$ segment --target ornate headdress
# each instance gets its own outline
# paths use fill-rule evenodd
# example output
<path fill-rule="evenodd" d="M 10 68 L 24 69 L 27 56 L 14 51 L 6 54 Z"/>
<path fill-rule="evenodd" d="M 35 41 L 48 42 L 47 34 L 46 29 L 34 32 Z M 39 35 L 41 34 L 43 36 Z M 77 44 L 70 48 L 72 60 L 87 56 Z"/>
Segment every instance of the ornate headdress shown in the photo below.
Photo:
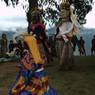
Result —
<path fill-rule="evenodd" d="M 35 21 L 37 22 L 40 18 L 40 10 L 39 12 L 38 8 L 35 8 L 31 10 L 31 12 L 32 22 L 36 22 Z"/>
<path fill-rule="evenodd" d="M 40 13 L 41 13 L 39 9 L 35 7 L 35 8 L 31 10 L 31 15 L 40 15 Z"/>
<path fill-rule="evenodd" d="M 69 10 L 70 8 L 70 4 L 68 0 L 62 0 L 62 4 L 61 2 L 60 7 L 61 11 L 63 9 Z"/>
<path fill-rule="evenodd" d="M 62 0 L 62 3 L 60 5 L 60 18 L 62 18 L 62 19 L 67 21 L 68 19 L 69 21 L 70 15 L 70 4 L 68 0 Z"/>
<path fill-rule="evenodd" d="M 41 10 L 36 7 L 35 8 L 31 10 L 31 13 L 32 21 L 37 21 L 35 22 L 40 21 L 41 17 L 42 10 Z"/>

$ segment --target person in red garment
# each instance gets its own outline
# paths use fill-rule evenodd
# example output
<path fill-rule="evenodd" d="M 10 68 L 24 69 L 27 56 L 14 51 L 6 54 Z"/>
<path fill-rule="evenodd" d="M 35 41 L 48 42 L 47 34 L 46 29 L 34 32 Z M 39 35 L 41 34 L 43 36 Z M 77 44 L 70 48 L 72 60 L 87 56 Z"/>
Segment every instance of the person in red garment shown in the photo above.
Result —
<path fill-rule="evenodd" d="M 45 32 L 45 27 L 44 23 L 41 19 L 41 15 L 39 14 L 41 14 L 39 10 L 37 9 L 35 9 L 32 13 L 32 22 L 29 26 L 28 28 L 29 34 L 31 32 L 36 35 L 36 38 L 38 42 L 39 45 L 40 43 L 41 48 L 43 48 L 48 61 L 48 62 L 52 61 L 51 50 L 50 44 L 49 43 L 48 38 Z"/>

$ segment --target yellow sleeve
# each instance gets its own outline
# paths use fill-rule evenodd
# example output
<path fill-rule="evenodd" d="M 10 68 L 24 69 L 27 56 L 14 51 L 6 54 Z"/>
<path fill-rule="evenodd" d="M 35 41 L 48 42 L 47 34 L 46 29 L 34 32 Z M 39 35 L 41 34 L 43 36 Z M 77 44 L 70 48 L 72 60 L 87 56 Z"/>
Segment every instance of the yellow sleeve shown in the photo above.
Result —
<path fill-rule="evenodd" d="M 40 64 L 38 63 L 43 63 L 43 61 L 41 57 L 40 52 L 38 47 L 36 38 L 34 36 L 30 35 L 26 35 L 25 37 L 24 35 L 24 40 L 27 44 L 29 48 L 33 58 L 35 62 L 35 63 Z"/>

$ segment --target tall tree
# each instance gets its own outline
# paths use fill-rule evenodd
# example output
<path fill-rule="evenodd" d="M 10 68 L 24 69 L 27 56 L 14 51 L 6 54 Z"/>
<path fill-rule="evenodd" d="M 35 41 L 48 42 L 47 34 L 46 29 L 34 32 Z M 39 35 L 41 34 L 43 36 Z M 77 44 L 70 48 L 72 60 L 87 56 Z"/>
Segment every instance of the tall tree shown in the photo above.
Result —
<path fill-rule="evenodd" d="M 52 23 L 56 23 L 58 21 L 59 15 L 59 10 L 60 12 L 59 6 L 59 2 L 58 4 L 57 0 L 24 0 L 24 1 L 29 3 L 28 10 L 26 13 L 27 15 L 27 20 L 29 24 L 31 21 L 31 12 L 33 9 L 33 8 L 37 7 L 41 8 L 43 12 L 42 11 L 42 16 L 44 20 L 46 19 L 48 21 Z M 81 24 L 87 23 L 86 22 L 85 17 L 89 12 L 89 10 L 90 12 L 92 8 L 92 4 L 93 0 L 69 0 L 70 4 L 73 4 L 75 6 L 75 10 L 78 17 L 78 19 L 80 23 Z M 13 6 L 15 6 L 20 3 L 18 2 L 21 0 L 11 0 Z M 9 5 L 9 0 L 4 0 L 7 5 Z"/>

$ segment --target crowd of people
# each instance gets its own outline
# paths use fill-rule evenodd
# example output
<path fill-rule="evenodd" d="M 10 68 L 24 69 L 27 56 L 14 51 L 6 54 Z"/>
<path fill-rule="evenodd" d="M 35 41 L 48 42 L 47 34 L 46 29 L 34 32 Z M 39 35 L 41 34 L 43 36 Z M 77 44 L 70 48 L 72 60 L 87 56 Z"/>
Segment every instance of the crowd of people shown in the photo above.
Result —
<path fill-rule="evenodd" d="M 73 51 L 77 50 L 76 49 L 76 45 L 78 48 L 78 49 L 80 56 L 85 55 L 86 56 L 85 43 L 85 42 L 82 36 L 81 36 L 79 40 L 77 37 L 76 37 L 72 39 L 73 47 Z M 74 40 L 75 40 L 75 41 L 74 42 Z"/>
<path fill-rule="evenodd" d="M 0 55 L 2 55 L 2 56 L 7 54 L 8 53 L 9 53 L 13 52 L 16 45 L 15 44 L 12 38 L 9 42 L 7 35 L 4 33 L 3 33 L 0 40 Z M 81 57 L 82 55 L 86 56 L 86 50 L 85 43 L 86 43 L 82 36 L 81 36 L 79 40 L 77 37 L 78 36 L 73 36 L 71 40 L 73 45 L 73 51 L 76 51 L 76 45 L 78 48 L 78 50 Z M 54 36 L 49 36 L 49 44 L 52 50 L 52 54 L 53 56 L 57 56 L 58 52 L 57 54 L 57 44 L 56 40 Z M 91 55 L 95 55 L 95 35 L 94 35 L 91 41 Z M 19 45 L 19 47 L 21 43 L 20 40 L 18 41 Z"/>
<path fill-rule="evenodd" d="M 73 47 L 73 52 L 76 52 L 76 48 L 78 48 L 79 55 L 81 56 L 85 55 L 83 56 L 86 56 L 86 48 L 85 43 L 87 43 L 83 38 L 83 36 L 80 36 L 79 40 L 78 37 L 74 35 L 71 40 Z M 58 47 L 57 40 L 56 42 L 53 36 L 50 36 L 50 40 L 53 53 L 56 53 L 57 51 L 57 45 Z M 93 35 L 93 37 L 91 41 L 91 55 L 95 55 L 95 35 Z M 55 55 L 55 56 L 59 53 L 53 55 Z M 56 36 L 56 35 L 55 34 L 55 36 Z M 89 43 L 89 45 L 90 45 L 90 44 Z"/>
<path fill-rule="evenodd" d="M 76 38 L 75 40 L 77 41 L 72 41 L 73 45 L 73 50 L 75 51 L 77 45 L 78 49 L 80 56 L 84 55 L 85 57 L 86 55 L 86 50 L 85 43 L 86 43 L 82 36 L 81 35 L 80 39 Z M 91 55 L 95 55 L 95 35 L 94 35 L 92 40 L 91 41 Z"/>

